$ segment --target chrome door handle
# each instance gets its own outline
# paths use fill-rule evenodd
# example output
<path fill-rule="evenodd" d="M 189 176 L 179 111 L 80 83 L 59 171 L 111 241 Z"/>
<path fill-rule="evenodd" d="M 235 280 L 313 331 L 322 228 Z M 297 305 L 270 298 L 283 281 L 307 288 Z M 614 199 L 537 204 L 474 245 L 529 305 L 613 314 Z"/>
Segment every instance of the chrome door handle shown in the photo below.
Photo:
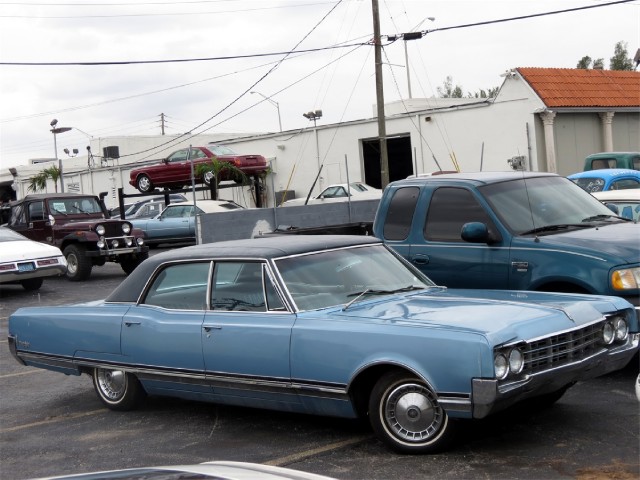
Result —
<path fill-rule="evenodd" d="M 207 332 L 209 332 L 212 330 L 221 330 L 222 328 L 222 326 L 216 325 L 203 325 L 203 329 Z"/>
<path fill-rule="evenodd" d="M 141 325 L 141 322 L 139 321 L 125 321 L 124 324 L 128 327 L 134 325 Z"/>

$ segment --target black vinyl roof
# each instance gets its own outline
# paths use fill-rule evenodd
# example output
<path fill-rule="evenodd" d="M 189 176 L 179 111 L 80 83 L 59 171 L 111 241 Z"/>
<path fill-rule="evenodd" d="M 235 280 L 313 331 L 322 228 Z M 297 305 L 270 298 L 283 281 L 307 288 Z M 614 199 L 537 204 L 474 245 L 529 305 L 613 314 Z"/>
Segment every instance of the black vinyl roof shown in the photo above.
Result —
<path fill-rule="evenodd" d="M 367 236 L 335 235 L 281 235 L 210 243 L 188 247 L 174 249 L 155 255 L 146 260 L 133 271 L 113 292 L 105 301 L 112 302 L 135 302 L 139 297 L 143 288 L 154 271 L 163 263 L 188 260 L 213 259 L 230 259 L 234 258 L 251 259 L 270 259 L 316 251 L 320 251 L 349 246 L 382 243 L 378 238 Z"/>

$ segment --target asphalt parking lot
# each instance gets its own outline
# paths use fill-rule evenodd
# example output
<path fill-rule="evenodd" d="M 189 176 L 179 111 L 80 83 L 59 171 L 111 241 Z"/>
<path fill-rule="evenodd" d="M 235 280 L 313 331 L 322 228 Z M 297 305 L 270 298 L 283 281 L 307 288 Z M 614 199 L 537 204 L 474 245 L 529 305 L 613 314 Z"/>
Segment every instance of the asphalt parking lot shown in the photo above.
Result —
<path fill-rule="evenodd" d="M 509 411 L 481 421 L 463 423 L 458 443 L 449 452 L 428 456 L 405 456 L 392 453 L 376 440 L 368 426 L 359 422 L 158 398 L 150 398 L 142 409 L 130 412 L 113 412 L 103 407 L 96 397 L 89 377 L 68 377 L 57 373 L 20 366 L 10 355 L 6 341 L 8 318 L 18 307 L 84 302 L 104 298 L 125 276 L 118 265 L 109 264 L 94 269 L 90 280 L 74 284 L 62 278 L 47 280 L 39 292 L 27 292 L 19 286 L 0 287 L 0 479 L 5 480 L 153 465 L 189 464 L 213 460 L 247 461 L 281 466 L 330 476 L 340 479 L 533 479 L 628 480 L 640 478 L 640 408 L 633 389 L 639 366 L 634 364 L 619 372 L 574 386 L 553 408 L 537 411 L 521 409 Z"/>

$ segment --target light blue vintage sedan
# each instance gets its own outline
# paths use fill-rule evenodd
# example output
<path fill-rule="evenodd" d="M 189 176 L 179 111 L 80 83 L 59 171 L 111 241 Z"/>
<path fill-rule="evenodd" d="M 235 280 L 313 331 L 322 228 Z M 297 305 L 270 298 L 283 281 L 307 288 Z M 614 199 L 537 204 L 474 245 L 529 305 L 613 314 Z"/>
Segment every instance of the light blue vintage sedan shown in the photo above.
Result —
<path fill-rule="evenodd" d="M 20 309 L 9 318 L 9 346 L 16 359 L 23 364 L 75 375 L 89 373 L 101 402 L 113 410 L 133 409 L 147 395 L 162 395 L 227 404 L 342 417 L 368 417 L 377 436 L 395 450 L 407 453 L 426 453 L 444 448 L 452 439 L 457 419 L 481 418 L 523 400 L 532 399 L 542 404 L 556 402 L 573 383 L 623 368 L 638 350 L 639 327 L 635 309 L 626 301 L 616 297 L 477 290 L 451 291 L 435 284 L 375 238 L 343 236 L 283 236 L 201 245 L 159 254 L 143 262 L 106 300 L 77 305 Z"/>

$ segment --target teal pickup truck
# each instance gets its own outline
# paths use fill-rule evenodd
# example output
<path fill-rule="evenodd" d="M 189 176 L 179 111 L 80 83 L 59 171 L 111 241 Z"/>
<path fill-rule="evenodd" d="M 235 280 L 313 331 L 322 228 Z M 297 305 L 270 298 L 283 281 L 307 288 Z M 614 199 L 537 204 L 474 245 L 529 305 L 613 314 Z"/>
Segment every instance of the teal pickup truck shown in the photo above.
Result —
<path fill-rule="evenodd" d="M 511 289 L 615 295 L 624 298 L 636 306 L 640 306 L 640 225 L 616 215 L 596 199 L 566 178 L 553 174 L 529 172 L 477 172 L 449 174 L 392 182 L 384 191 L 374 220 L 373 233 L 425 273 L 435 282 L 453 288 Z"/>

